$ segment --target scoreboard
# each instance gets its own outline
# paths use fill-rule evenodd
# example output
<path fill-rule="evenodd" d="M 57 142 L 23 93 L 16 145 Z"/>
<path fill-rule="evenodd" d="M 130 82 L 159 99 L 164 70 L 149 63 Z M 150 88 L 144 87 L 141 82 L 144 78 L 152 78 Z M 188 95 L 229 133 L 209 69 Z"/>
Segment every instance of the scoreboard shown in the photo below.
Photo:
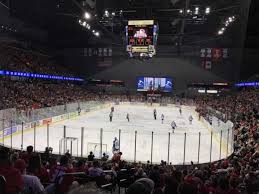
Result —
<path fill-rule="evenodd" d="M 132 21 L 128 21 L 128 25 L 126 27 L 126 42 L 127 46 L 126 49 L 130 56 L 135 56 L 142 55 L 151 57 L 155 55 L 156 54 L 156 50 L 158 31 L 158 26 L 156 25 L 155 24 L 154 20 L 130 20 Z"/>

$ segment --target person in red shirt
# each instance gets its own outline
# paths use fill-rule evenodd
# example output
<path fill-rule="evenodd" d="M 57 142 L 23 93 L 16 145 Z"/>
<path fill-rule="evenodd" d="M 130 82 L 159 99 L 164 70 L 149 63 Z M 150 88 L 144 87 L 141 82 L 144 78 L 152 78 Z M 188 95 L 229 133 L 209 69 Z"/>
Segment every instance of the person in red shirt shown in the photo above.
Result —
<path fill-rule="evenodd" d="M 0 175 L 4 176 L 4 177 L 6 180 L 5 193 L 10 194 L 18 194 L 22 191 L 24 187 L 24 183 L 20 172 L 16 169 L 13 166 L 10 162 L 9 159 L 9 153 L 7 149 L 6 148 L 2 148 L 1 150 L 0 148 Z"/>
<path fill-rule="evenodd" d="M 115 153 L 112 158 L 112 161 L 117 163 L 118 162 L 122 161 L 121 160 L 122 152 L 118 152 L 120 153 Z"/>

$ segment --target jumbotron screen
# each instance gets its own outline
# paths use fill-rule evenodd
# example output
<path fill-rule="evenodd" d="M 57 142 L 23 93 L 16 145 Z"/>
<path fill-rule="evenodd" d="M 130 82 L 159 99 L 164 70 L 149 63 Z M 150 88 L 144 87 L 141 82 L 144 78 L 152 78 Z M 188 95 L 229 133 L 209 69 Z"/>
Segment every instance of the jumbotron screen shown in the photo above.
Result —
<path fill-rule="evenodd" d="M 128 24 L 126 27 L 126 33 L 127 51 L 129 54 L 133 54 L 144 53 L 148 54 L 151 56 L 155 55 L 156 51 L 157 37 L 158 30 L 158 26 L 156 25 L 155 24 L 154 20 L 130 20 L 129 22 L 128 20 Z"/>
<path fill-rule="evenodd" d="M 153 25 L 151 26 L 145 25 L 143 26 L 128 26 L 128 41 L 129 45 L 136 46 L 146 46 L 153 45 Z"/>
<path fill-rule="evenodd" d="M 173 82 L 172 78 L 168 77 L 163 78 L 151 77 L 137 77 L 137 91 L 155 91 L 168 92 L 172 92 L 173 88 Z"/>

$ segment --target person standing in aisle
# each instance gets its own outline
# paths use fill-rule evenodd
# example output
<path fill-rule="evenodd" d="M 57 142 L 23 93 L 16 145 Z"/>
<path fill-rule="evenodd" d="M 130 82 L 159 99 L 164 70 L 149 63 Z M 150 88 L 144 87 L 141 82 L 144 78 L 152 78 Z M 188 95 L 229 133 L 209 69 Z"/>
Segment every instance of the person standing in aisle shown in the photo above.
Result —
<path fill-rule="evenodd" d="M 130 122 L 129 115 L 129 113 L 127 113 L 126 118 L 128 121 L 129 122 Z"/>

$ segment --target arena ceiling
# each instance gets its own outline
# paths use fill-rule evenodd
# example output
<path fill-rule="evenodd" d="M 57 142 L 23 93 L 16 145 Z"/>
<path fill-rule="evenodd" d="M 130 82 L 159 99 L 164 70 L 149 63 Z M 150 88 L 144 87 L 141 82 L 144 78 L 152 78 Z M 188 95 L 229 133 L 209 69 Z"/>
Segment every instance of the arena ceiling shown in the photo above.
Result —
<path fill-rule="evenodd" d="M 250 2 L 246 0 L 161 0 L 83 0 L 26 0 L 22 1 L 18 0 L 0 0 L 9 6 L 11 15 L 15 16 L 24 20 L 31 25 L 39 27 L 49 32 L 53 40 L 60 39 L 63 43 L 65 39 L 67 43 L 71 40 L 71 42 L 87 43 L 90 39 L 95 38 L 92 33 L 78 24 L 78 20 L 83 17 L 85 11 L 89 12 L 92 16 L 89 22 L 92 28 L 100 31 L 102 42 L 105 40 L 111 40 L 116 44 L 123 44 L 124 30 L 126 24 L 129 19 L 155 19 L 159 25 L 159 44 L 168 44 L 172 45 L 181 44 L 199 44 L 202 36 L 202 41 L 209 41 L 219 38 L 218 33 L 223 26 L 227 18 L 235 16 L 236 20 L 225 32 L 225 36 L 229 36 L 230 40 L 238 37 L 240 29 L 244 24 L 243 18 L 244 10 L 242 9 L 244 2 Z M 210 9 L 209 14 L 206 14 L 206 7 Z M 108 11 L 109 17 L 105 16 L 105 11 Z"/>

